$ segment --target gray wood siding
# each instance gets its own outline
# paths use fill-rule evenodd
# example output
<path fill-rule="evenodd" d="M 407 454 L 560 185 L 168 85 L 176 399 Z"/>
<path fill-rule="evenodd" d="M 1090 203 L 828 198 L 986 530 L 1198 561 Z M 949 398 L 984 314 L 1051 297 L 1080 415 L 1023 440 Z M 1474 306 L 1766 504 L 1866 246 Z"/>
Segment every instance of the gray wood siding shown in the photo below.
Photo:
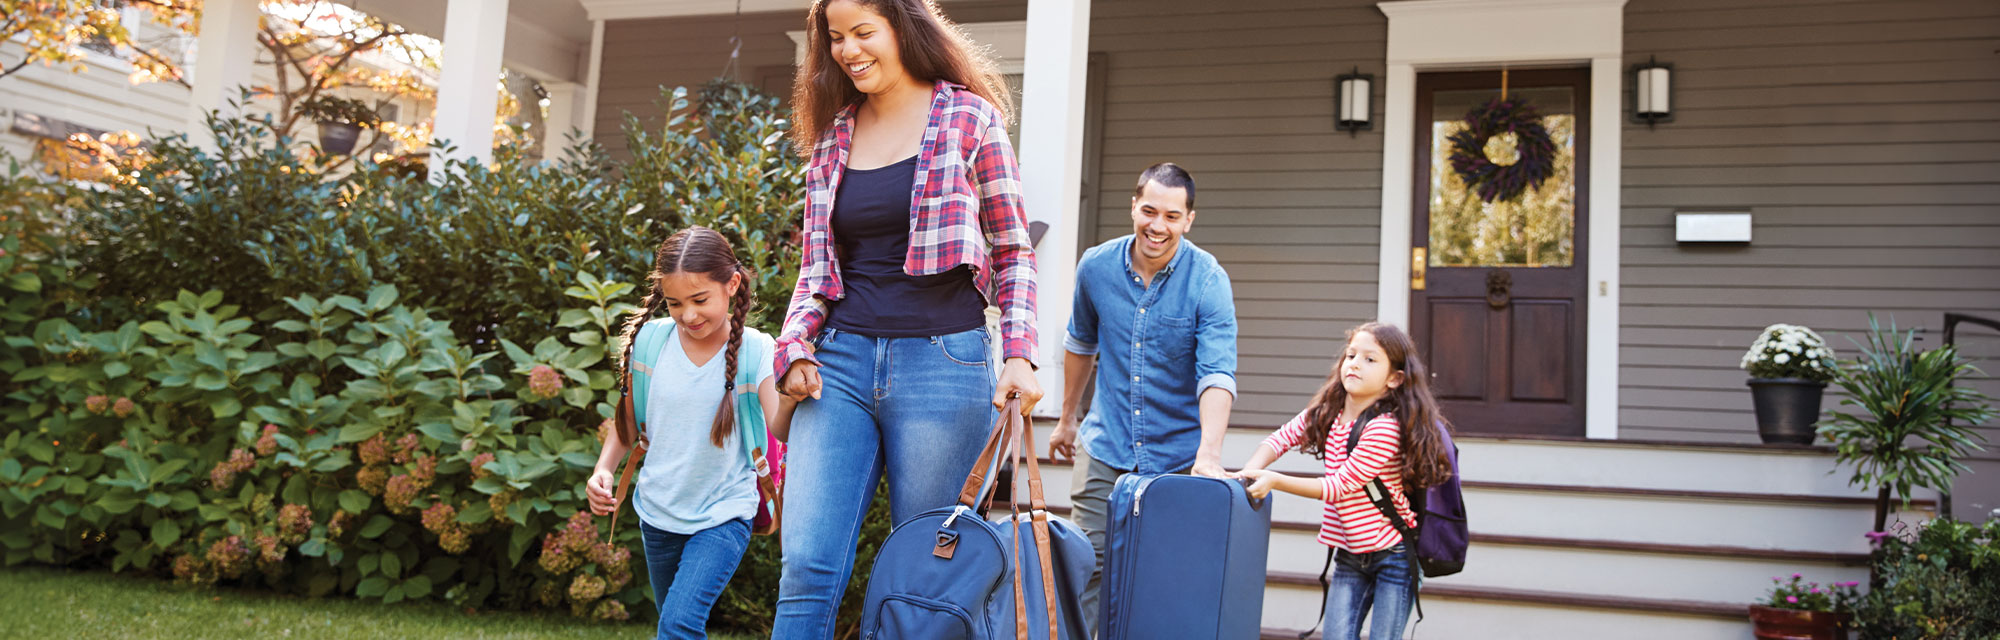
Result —
<path fill-rule="evenodd" d="M 1763 326 L 1781 321 L 1819 329 L 1844 358 L 1856 355 L 1851 338 L 1868 326 L 1868 313 L 1925 330 L 1924 342 L 1937 345 L 1944 311 L 2000 317 L 2000 102 L 2000 58 L 1992 50 L 2000 31 L 2000 4 L 1975 0 L 1741 3 L 1634 0 L 1627 5 L 1625 44 L 1628 65 L 1654 57 L 1674 65 L 1674 123 L 1624 126 L 1620 436 L 1624 437 L 1731 442 L 1756 442 L 1754 418 L 1738 359 Z M 1751 210 L 1755 241 L 1744 247 L 1681 247 L 1672 239 L 1675 210 Z"/>
<path fill-rule="evenodd" d="M 1780 321 L 1819 328 L 1845 356 L 1870 311 L 1925 330 L 1932 345 L 1945 310 L 2000 317 L 2000 16 L 2000 5 L 1982 0 L 1631 0 L 1626 13 L 1627 64 L 1653 57 L 1676 66 L 1674 123 L 1623 126 L 1621 436 L 1633 438 L 1752 443 L 1757 438 L 1739 356 L 1762 327 Z M 1081 237 L 1092 243 L 1128 233 L 1129 184 L 1152 162 L 1176 161 L 1194 173 L 1200 213 L 1190 239 L 1220 256 L 1233 277 L 1241 325 L 1237 424 L 1276 424 L 1298 411 L 1329 368 L 1341 331 L 1375 315 L 1382 137 L 1378 129 L 1351 136 L 1332 130 L 1331 77 L 1357 67 L 1382 82 L 1386 19 L 1369 1 L 1280 0 L 1234 5 L 1196 0 L 1099 0 L 1093 3 L 1090 50 L 1105 54 L 1104 97 L 1090 107 L 1102 120 L 1098 171 L 1088 181 L 1099 203 Z M 598 139 L 621 151 L 616 127 L 622 111 L 653 115 L 660 85 L 699 84 L 722 67 L 732 20 L 726 17 L 614 22 L 608 28 Z M 1673 212 L 1699 209 L 1750 210 L 1755 218 L 1755 242 L 1746 247 L 1680 247 L 1672 239 Z M 801 12 L 744 16 L 745 70 L 790 63 L 791 44 L 782 32 L 804 24 Z M 1024 2 L 947 4 L 961 22 L 1022 19 Z M 1999 501 L 2000 446 L 1979 461 L 1982 511 Z M 2000 372 L 2000 344 L 1988 344 L 1981 365 Z"/>
<path fill-rule="evenodd" d="M 1099 0 L 1092 3 L 1090 51 L 1107 53 L 1108 75 L 1104 104 L 1102 150 L 1097 228 L 1082 233 L 1084 241 L 1102 241 L 1131 233 L 1129 205 L 1133 181 L 1150 164 L 1170 160 L 1188 169 L 1196 181 L 1196 221 L 1187 238 L 1217 255 L 1232 276 L 1239 316 L 1239 390 L 1233 423 L 1276 426 L 1297 413 L 1326 376 L 1344 330 L 1375 316 L 1382 136 L 1376 130 L 1353 136 L 1332 129 L 1332 78 L 1355 67 L 1381 77 L 1386 45 L 1386 18 L 1368 2 L 1277 1 L 1233 4 L 1193 0 Z"/>
<path fill-rule="evenodd" d="M 594 138 L 617 158 L 626 155 L 625 135 L 619 130 L 628 111 L 650 126 L 659 125 L 661 89 L 684 86 L 695 89 L 718 76 L 729 59 L 731 34 L 740 33 L 743 41 L 738 63 L 743 79 L 789 101 L 789 69 L 794 63 L 795 45 L 785 32 L 806 29 L 805 10 L 743 14 L 740 22 L 732 15 L 616 20 L 607 22 Z M 1026 0 L 951 2 L 944 8 L 952 19 L 961 22 L 1025 20 Z"/>

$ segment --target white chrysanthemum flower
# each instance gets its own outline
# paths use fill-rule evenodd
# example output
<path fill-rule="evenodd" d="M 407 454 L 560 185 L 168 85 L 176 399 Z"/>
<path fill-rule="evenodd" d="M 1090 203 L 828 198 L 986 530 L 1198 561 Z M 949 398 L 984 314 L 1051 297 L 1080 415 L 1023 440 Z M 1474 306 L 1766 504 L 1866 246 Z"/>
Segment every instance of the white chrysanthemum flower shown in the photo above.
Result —
<path fill-rule="evenodd" d="M 1790 354 L 1784 353 L 1780 353 L 1775 356 L 1774 361 L 1779 364 L 1784 364 L 1790 361 L 1791 357 Z"/>

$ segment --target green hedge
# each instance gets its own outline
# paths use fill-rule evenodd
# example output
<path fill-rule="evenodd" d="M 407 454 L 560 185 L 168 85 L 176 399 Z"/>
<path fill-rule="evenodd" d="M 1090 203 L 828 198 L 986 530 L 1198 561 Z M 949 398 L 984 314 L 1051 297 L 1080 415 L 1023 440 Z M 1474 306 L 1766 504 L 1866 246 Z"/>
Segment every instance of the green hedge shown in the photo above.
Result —
<path fill-rule="evenodd" d="M 627 118 L 633 158 L 619 163 L 593 145 L 558 164 L 532 164 L 503 151 L 490 166 L 456 164 L 432 181 L 403 167 L 360 162 L 348 176 L 321 176 L 251 119 L 213 119 L 214 153 L 174 138 L 151 142 L 158 161 L 132 172 L 126 185 L 91 190 L 39 181 L 14 166 L 0 184 L 0 386 L 0 543 L 5 563 L 98 567 L 201 584 L 229 583 L 311 595 L 343 594 L 385 601 L 433 599 L 476 608 L 551 607 L 609 620 L 651 613 L 650 593 L 630 512 L 613 532 L 587 514 L 581 488 L 597 457 L 601 427 L 616 399 L 612 346 L 660 241 L 686 224 L 707 224 L 728 234 L 758 275 L 756 321 L 775 328 L 796 275 L 800 161 L 786 146 L 787 120 L 778 102 L 737 85 L 713 84 L 697 92 L 663 91 L 664 125 L 650 130 Z M 713 618 L 719 625 L 752 633 L 767 631 L 779 573 L 775 540 L 758 538 Z M 865 583 L 867 558 L 887 526 L 877 513 L 854 582 Z"/>

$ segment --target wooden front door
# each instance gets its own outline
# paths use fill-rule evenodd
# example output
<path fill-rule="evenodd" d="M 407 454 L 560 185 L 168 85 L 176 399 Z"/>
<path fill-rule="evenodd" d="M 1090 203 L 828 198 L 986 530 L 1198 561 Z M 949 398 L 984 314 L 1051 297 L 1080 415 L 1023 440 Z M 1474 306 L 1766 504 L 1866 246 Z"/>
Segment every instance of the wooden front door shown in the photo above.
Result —
<path fill-rule="evenodd" d="M 1411 310 L 1411 333 L 1431 370 L 1434 391 L 1459 431 L 1472 434 L 1582 437 L 1584 433 L 1585 320 L 1589 103 L 1589 69 L 1543 69 L 1506 72 L 1506 97 L 1535 107 L 1555 146 L 1548 179 L 1513 198 L 1487 202 L 1469 188 L 1452 165 L 1452 134 L 1464 130 L 1467 112 L 1501 95 L 1503 74 L 1500 70 L 1419 74 L 1417 84 Z M 1487 157 L 1509 158 L 1502 146 Z"/>

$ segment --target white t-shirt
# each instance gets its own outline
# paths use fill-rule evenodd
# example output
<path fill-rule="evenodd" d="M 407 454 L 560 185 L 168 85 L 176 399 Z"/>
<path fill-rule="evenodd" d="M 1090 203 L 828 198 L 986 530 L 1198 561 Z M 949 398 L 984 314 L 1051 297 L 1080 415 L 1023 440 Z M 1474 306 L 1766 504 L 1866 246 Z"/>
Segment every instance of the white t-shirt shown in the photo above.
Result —
<path fill-rule="evenodd" d="M 741 432 L 733 432 L 720 449 L 710 442 L 710 428 L 724 395 L 725 354 L 719 351 L 699 368 L 690 360 L 677 329 L 665 340 L 652 369 L 645 426 L 650 448 L 635 480 L 634 507 L 641 520 L 649 526 L 677 534 L 691 534 L 737 519 L 754 518 L 759 502 L 754 470 L 740 443 Z M 771 357 L 739 359 L 738 367 L 756 372 L 752 379 L 760 382 L 773 376 Z M 773 353 L 774 341 L 762 332 L 745 327 L 743 339 L 747 347 L 753 339 L 762 345 L 761 353 Z"/>

